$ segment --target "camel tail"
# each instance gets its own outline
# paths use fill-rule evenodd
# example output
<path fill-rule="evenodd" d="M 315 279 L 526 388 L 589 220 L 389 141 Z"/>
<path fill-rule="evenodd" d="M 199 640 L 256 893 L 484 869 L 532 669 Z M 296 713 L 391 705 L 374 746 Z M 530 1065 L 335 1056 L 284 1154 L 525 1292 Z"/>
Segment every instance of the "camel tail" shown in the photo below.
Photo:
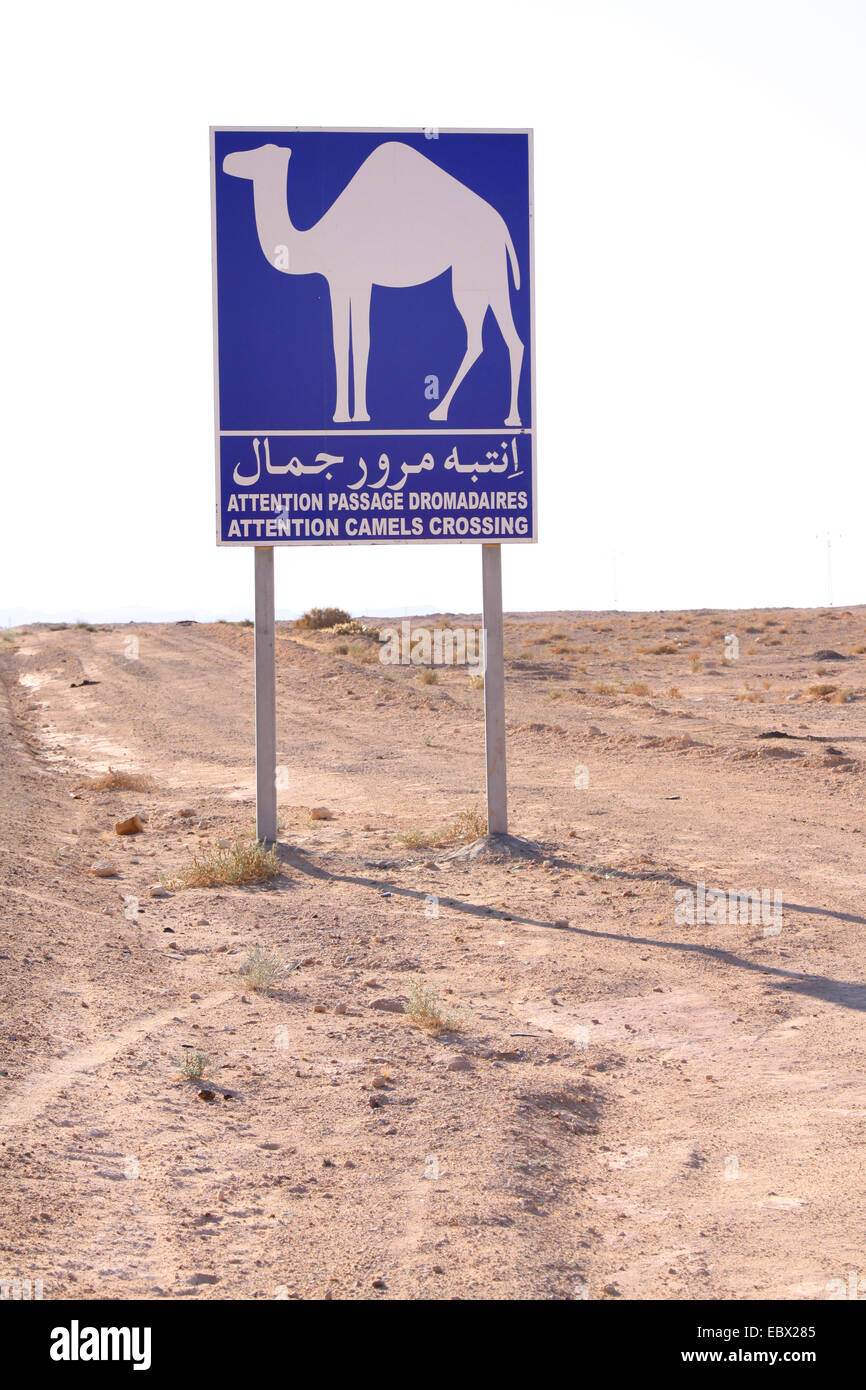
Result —
<path fill-rule="evenodd" d="M 509 232 L 506 226 L 506 248 L 510 260 L 514 282 L 515 289 L 520 290 L 520 275 L 518 262 L 514 246 Z"/>

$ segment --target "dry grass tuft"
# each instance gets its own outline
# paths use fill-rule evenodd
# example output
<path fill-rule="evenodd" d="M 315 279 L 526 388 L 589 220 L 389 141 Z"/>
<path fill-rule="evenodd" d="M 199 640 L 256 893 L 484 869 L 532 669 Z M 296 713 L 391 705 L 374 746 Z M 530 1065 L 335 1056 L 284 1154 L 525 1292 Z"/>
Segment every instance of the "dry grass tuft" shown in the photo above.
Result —
<path fill-rule="evenodd" d="M 409 999 L 405 1006 L 404 1013 L 414 1025 L 430 1032 L 437 1033 L 459 1031 L 460 1023 L 458 1019 L 443 1012 L 433 986 L 419 979 L 410 981 L 409 992 Z"/>
<path fill-rule="evenodd" d="M 80 788 L 95 790 L 117 789 L 122 790 L 151 791 L 156 789 L 156 784 L 153 779 L 146 775 L 113 769 L 109 766 L 107 773 L 93 778 L 84 779 L 76 785 Z"/>
<path fill-rule="evenodd" d="M 456 843 L 470 843 L 487 834 L 486 816 L 481 808 L 473 807 L 458 814 L 453 821 L 445 824 L 432 831 L 423 831 L 417 828 L 413 828 L 399 835 L 398 839 L 409 848 L 420 849 L 443 847 Z"/>
<path fill-rule="evenodd" d="M 256 993 L 267 993 L 284 977 L 288 969 L 276 952 L 257 944 L 251 950 L 239 971 L 239 975 L 246 988 Z"/>
<path fill-rule="evenodd" d="M 227 849 L 211 849 L 200 857 L 194 857 L 191 867 L 181 873 L 170 885 L 177 888 L 210 887 L 229 885 L 239 886 L 272 881 L 281 871 L 275 849 L 268 849 L 264 844 L 255 841 L 239 842 Z"/>
<path fill-rule="evenodd" d="M 199 1050 L 193 1050 L 184 1053 L 181 1059 L 180 1066 L 181 1074 L 185 1079 L 200 1080 L 204 1075 L 211 1061 L 210 1054 Z"/>
<path fill-rule="evenodd" d="M 423 685 L 429 685 L 438 683 L 438 675 L 436 671 L 428 668 L 421 669 L 417 676 L 418 682 Z"/>
<path fill-rule="evenodd" d="M 381 629 L 354 619 L 348 621 L 336 623 L 332 629 L 333 633 L 338 636 L 356 636 L 367 637 L 379 642 Z"/>

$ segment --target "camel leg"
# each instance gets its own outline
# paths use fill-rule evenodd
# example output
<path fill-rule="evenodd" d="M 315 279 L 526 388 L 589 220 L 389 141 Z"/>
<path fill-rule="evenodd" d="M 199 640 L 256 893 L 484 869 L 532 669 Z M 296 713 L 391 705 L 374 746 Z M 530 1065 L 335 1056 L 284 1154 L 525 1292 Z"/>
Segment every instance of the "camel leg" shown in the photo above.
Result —
<path fill-rule="evenodd" d="M 350 421 L 348 383 L 349 373 L 350 307 L 349 293 L 331 287 L 332 330 L 336 372 L 336 407 L 333 417 L 334 422 L 346 422 Z"/>
<path fill-rule="evenodd" d="M 366 386 L 370 339 L 370 308 L 371 286 L 367 286 L 362 290 L 353 292 L 351 296 L 351 332 L 353 365 L 354 411 L 352 418 L 354 422 L 369 421 L 366 400 Z"/>
<path fill-rule="evenodd" d="M 508 426 L 520 426 L 521 422 L 518 407 L 518 391 L 524 351 L 523 343 L 519 337 L 513 319 L 507 279 L 505 284 L 491 295 L 491 305 L 508 350 L 510 366 L 510 406 L 508 415 L 504 423 Z"/>
<path fill-rule="evenodd" d="M 481 354 L 483 348 L 482 331 L 484 319 L 488 306 L 487 292 L 452 289 L 455 304 L 465 323 L 467 334 L 467 347 L 456 374 L 446 394 L 428 417 L 434 421 L 446 421 L 452 398 L 471 367 Z"/>

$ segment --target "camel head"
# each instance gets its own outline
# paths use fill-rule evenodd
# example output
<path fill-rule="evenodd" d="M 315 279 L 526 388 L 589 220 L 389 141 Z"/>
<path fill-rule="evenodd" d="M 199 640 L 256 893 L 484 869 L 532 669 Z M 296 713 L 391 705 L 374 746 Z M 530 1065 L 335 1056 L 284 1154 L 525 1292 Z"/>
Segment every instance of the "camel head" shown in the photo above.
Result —
<path fill-rule="evenodd" d="M 284 178 L 291 155 L 291 149 L 271 144 L 267 144 L 260 147 L 243 151 L 239 151 L 226 155 L 223 162 L 223 171 L 232 176 L 254 180 L 261 178 L 271 178 L 282 172 Z"/>

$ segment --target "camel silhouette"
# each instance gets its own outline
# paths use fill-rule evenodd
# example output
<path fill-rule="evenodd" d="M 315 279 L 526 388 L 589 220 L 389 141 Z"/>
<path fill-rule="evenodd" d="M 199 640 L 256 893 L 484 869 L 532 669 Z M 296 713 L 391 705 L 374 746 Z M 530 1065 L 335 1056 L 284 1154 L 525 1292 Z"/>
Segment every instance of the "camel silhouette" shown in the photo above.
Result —
<path fill-rule="evenodd" d="M 273 268 L 292 275 L 321 273 L 329 284 L 336 377 L 335 422 L 368 421 L 366 387 L 370 340 L 370 303 L 372 286 L 407 287 L 426 283 L 451 268 L 453 301 L 466 326 L 466 351 L 448 390 L 428 418 L 445 422 L 454 394 L 483 349 L 482 330 L 488 308 L 492 309 L 508 349 L 510 366 L 510 403 L 505 425 L 520 426 L 517 398 L 524 349 L 512 317 L 507 262 L 510 258 L 515 288 L 520 289 L 519 267 L 511 236 L 501 215 L 483 199 L 408 144 L 391 140 L 375 148 L 318 222 L 305 232 L 294 228 L 287 207 L 287 171 L 292 149 L 271 144 L 225 156 L 223 172 L 253 182 L 255 220 L 261 249 Z M 350 340 L 354 383 L 354 415 L 349 416 Z"/>

